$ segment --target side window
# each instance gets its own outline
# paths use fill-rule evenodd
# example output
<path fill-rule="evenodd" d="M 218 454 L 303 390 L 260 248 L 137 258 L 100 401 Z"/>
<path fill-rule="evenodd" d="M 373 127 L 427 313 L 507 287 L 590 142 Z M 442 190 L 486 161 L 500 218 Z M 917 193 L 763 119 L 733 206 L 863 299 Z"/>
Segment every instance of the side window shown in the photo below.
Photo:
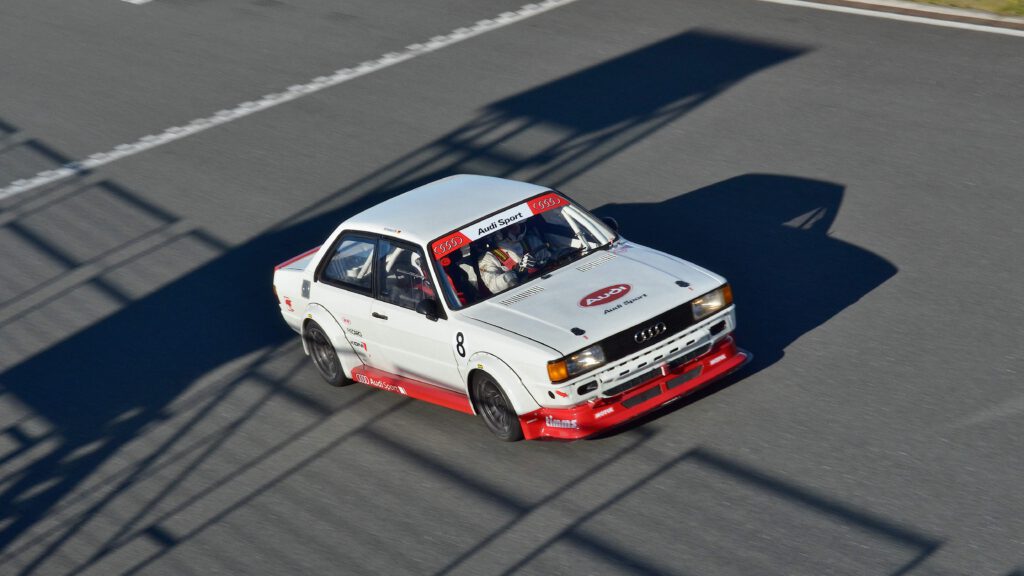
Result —
<path fill-rule="evenodd" d="M 425 299 L 436 298 L 434 288 L 426 269 L 427 263 L 420 249 L 410 244 L 402 243 L 383 238 L 380 242 L 377 270 L 379 291 L 378 297 L 383 301 L 413 310 Z"/>
<path fill-rule="evenodd" d="M 376 242 L 373 238 L 345 235 L 337 245 L 321 274 L 321 279 L 329 283 L 352 289 L 369 294 L 372 288 L 372 269 L 374 249 Z"/>

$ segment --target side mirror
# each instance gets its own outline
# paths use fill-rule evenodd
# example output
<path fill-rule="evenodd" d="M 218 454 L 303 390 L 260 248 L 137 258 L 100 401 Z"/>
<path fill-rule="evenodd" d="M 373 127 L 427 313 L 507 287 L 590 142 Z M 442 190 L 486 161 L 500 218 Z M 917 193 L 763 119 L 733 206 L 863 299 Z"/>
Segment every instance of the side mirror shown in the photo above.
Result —
<path fill-rule="evenodd" d="M 612 217 L 608 216 L 603 216 L 605 217 L 601 217 L 601 221 L 605 224 L 615 232 L 618 233 L 619 231 L 619 225 L 616 219 Z"/>
<path fill-rule="evenodd" d="M 420 314 L 424 315 L 429 321 L 437 321 L 440 314 L 440 304 L 436 299 L 430 298 L 425 298 L 416 305 L 415 311 Z"/>

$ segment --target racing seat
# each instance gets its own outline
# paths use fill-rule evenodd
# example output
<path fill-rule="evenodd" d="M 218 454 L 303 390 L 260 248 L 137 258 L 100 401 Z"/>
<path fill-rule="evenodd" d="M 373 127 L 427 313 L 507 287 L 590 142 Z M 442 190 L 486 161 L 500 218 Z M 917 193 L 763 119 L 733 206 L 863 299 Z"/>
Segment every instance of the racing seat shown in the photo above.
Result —
<path fill-rule="evenodd" d="M 468 265 L 465 260 L 461 250 L 456 250 L 448 255 L 450 264 L 444 269 L 460 302 L 464 305 L 469 302 L 474 302 L 477 300 L 478 292 L 476 284 L 470 277 L 469 272 L 463 267 Z"/>
<path fill-rule="evenodd" d="M 414 310 L 423 299 L 436 297 L 422 264 L 422 258 L 419 254 L 408 250 L 398 249 L 386 266 L 386 273 L 382 290 L 382 295 L 386 301 L 407 308 Z"/>
<path fill-rule="evenodd" d="M 411 286 L 411 280 L 410 276 L 412 269 L 410 261 L 410 251 L 401 248 L 397 248 L 385 257 L 383 271 L 381 287 L 381 296 L 384 301 L 404 307 L 410 307 L 409 294 Z"/>
<path fill-rule="evenodd" d="M 492 294 L 483 281 L 479 268 L 479 261 L 482 256 L 490 247 L 489 243 L 483 246 L 478 246 L 479 242 L 470 243 L 470 265 L 473 273 L 476 279 L 476 285 L 477 295 L 479 299 L 490 297 Z"/>

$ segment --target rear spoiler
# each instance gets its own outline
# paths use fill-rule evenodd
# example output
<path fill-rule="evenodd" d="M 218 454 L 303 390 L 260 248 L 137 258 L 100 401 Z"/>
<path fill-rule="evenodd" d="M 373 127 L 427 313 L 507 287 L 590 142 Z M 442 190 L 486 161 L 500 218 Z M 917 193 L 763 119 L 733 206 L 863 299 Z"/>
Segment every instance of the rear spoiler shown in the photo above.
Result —
<path fill-rule="evenodd" d="M 309 250 L 291 258 L 275 266 L 274 269 L 275 271 L 280 269 L 285 268 L 294 263 L 307 257 L 312 255 L 318 251 L 322 246 L 317 246 Z"/>

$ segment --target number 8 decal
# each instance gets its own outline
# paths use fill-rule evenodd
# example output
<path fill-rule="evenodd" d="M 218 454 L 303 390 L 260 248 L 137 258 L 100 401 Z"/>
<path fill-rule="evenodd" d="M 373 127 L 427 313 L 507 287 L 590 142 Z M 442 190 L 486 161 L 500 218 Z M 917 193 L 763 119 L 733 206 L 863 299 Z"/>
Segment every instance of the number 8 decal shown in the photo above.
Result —
<path fill-rule="evenodd" d="M 456 350 L 460 357 L 466 357 L 466 351 L 464 345 L 465 340 L 463 332 L 458 332 L 456 336 Z"/>

